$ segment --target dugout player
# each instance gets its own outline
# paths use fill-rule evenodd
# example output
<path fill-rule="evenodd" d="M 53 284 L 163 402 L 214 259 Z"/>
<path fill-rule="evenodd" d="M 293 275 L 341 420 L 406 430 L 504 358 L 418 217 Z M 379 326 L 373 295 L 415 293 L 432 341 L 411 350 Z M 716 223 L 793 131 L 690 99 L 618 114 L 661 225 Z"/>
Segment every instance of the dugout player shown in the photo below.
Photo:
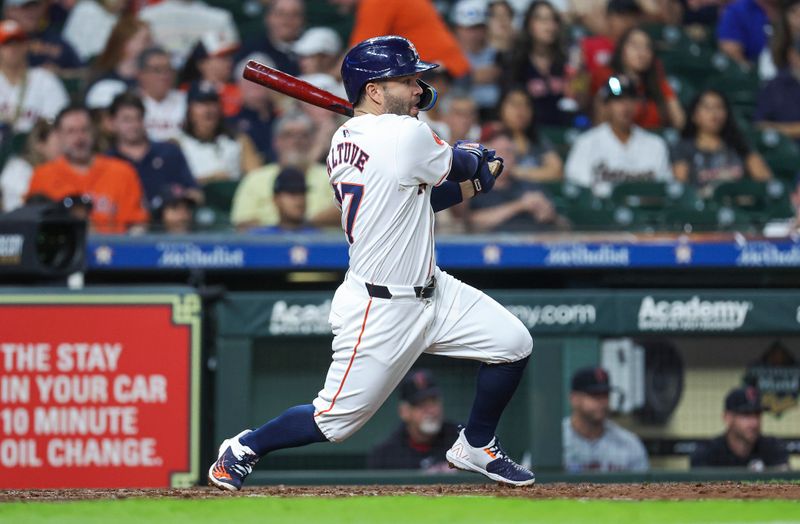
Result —
<path fill-rule="evenodd" d="M 690 460 L 692 468 L 705 467 L 743 467 L 760 472 L 766 468 L 785 470 L 789 469 L 789 461 L 787 452 L 782 442 L 775 438 L 761 435 L 761 417 L 763 409 L 759 391 L 753 387 L 731 389 L 726 397 L 723 417 L 726 427 L 724 434 L 701 445 L 692 455 Z"/>
<path fill-rule="evenodd" d="M 333 297 L 329 319 L 333 331 L 332 360 L 323 388 L 311 404 L 294 406 L 254 431 L 248 429 L 221 443 L 217 461 L 209 468 L 209 483 L 221 489 L 238 490 L 259 458 L 274 450 L 326 441 L 340 442 L 352 435 L 375 413 L 423 352 L 482 361 L 478 374 L 476 395 L 468 422 L 446 454 L 447 461 L 456 468 L 480 473 L 498 482 L 517 486 L 533 484 L 535 475 L 506 456 L 495 435 L 497 423 L 521 378 L 534 344 L 526 327 L 499 303 L 436 267 L 434 238 L 434 213 L 491 189 L 495 181 L 489 166 L 503 161 L 478 144 L 448 145 L 415 116 L 435 103 L 436 91 L 419 79 L 421 73 L 438 66 L 421 61 L 412 43 L 398 35 L 366 39 L 348 52 L 343 61 L 342 76 L 349 100 L 354 104 L 354 116 L 335 132 L 327 160 L 328 174 L 343 215 L 341 221 L 349 248 L 349 271 Z"/>

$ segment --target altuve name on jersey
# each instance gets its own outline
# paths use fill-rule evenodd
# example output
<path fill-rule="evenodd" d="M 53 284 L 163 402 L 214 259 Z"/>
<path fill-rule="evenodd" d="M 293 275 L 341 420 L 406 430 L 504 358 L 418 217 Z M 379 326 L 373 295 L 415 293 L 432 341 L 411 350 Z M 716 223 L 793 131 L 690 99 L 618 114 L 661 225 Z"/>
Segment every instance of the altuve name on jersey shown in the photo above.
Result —
<path fill-rule="evenodd" d="M 356 145 L 350 142 L 341 142 L 332 147 L 327 158 L 327 167 L 328 175 L 330 175 L 332 170 L 344 162 L 351 165 L 362 173 L 366 163 L 369 159 L 369 155 Z"/>

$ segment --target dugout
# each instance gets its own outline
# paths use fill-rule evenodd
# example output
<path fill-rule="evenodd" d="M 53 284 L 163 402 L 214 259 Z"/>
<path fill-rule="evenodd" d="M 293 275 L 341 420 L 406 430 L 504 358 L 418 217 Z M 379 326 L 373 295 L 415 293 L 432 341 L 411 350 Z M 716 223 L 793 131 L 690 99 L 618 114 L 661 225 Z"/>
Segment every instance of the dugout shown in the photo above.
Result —
<path fill-rule="evenodd" d="M 709 472 L 689 472 L 688 457 L 698 441 L 722 433 L 722 402 L 729 388 L 758 380 L 772 411 L 764 414 L 763 432 L 786 439 L 795 469 L 799 467 L 800 411 L 797 406 L 799 368 L 794 360 L 775 360 L 775 351 L 800 359 L 800 290 L 593 290 L 495 290 L 488 293 L 519 317 L 535 336 L 534 355 L 524 380 L 502 420 L 500 430 L 505 448 L 515 457 L 531 460 L 540 479 L 579 480 L 561 471 L 561 419 L 569 413 L 569 384 L 572 373 L 581 366 L 600 364 L 609 369 L 613 387 L 612 402 L 617 412 L 613 419 L 641 436 L 648 450 L 653 470 L 644 479 L 708 477 Z M 246 427 L 257 426 L 289 406 L 309 402 L 321 386 L 330 358 L 330 331 L 327 321 L 331 292 L 233 293 L 216 303 L 214 442 L 218 442 Z M 257 467 L 252 480 L 266 483 L 297 482 L 301 483 L 407 481 L 413 476 L 364 470 L 368 450 L 397 426 L 396 393 L 356 435 L 338 445 L 316 445 L 273 453 Z M 424 355 L 417 365 L 434 370 L 442 388 L 447 417 L 458 422 L 466 419 L 472 400 L 476 363 Z M 456 481 L 479 481 L 478 476 L 459 475 Z M 718 478 L 731 478 L 732 471 L 717 472 Z M 447 477 L 437 476 L 427 480 L 441 482 Z"/>

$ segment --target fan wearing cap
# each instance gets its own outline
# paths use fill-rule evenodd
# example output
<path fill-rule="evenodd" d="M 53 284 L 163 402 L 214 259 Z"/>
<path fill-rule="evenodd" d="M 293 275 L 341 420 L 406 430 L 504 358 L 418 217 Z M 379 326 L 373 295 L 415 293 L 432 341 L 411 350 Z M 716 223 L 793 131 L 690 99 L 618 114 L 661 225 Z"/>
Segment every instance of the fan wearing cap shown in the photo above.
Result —
<path fill-rule="evenodd" d="M 666 142 L 661 138 L 634 125 L 634 119 L 638 102 L 631 82 L 627 77 L 620 75 L 610 77 L 602 89 L 602 99 L 609 120 L 581 134 L 576 140 L 569 154 L 565 167 L 565 179 L 575 184 L 592 189 L 599 196 L 607 195 L 615 184 L 628 181 L 669 181 L 673 179 Z"/>
<path fill-rule="evenodd" d="M 200 39 L 193 49 L 184 67 L 179 79 L 179 85 L 186 85 L 200 82 L 214 87 L 219 95 L 224 116 L 229 117 L 234 116 L 241 107 L 241 95 L 238 84 L 232 80 L 232 73 L 234 64 L 233 55 L 239 48 L 239 40 L 232 40 L 224 33 L 209 32 L 202 35 Z"/>
<path fill-rule="evenodd" d="M 305 174 L 297 168 L 286 167 L 276 176 L 273 188 L 273 202 L 278 214 L 278 224 L 250 230 L 250 232 L 258 234 L 308 233 L 319 231 L 306 221 L 306 207 L 308 187 L 306 183 Z"/>
<path fill-rule="evenodd" d="M 168 184 L 163 186 L 158 193 L 149 200 L 154 226 L 153 230 L 174 234 L 183 234 L 191 232 L 193 224 L 193 216 L 197 203 L 197 198 L 191 189 L 177 184 Z"/>
<path fill-rule="evenodd" d="M 60 33 L 60 28 L 48 21 L 49 0 L 4 0 L 4 18 L 16 21 L 31 40 L 28 51 L 31 66 L 41 66 L 56 72 L 60 77 L 81 78 L 84 64 L 70 44 L 63 39 Z"/>
<path fill-rule="evenodd" d="M 13 131 L 17 133 L 28 133 L 39 118 L 54 119 L 60 110 L 68 104 L 69 99 L 62 83 L 54 74 L 43 68 L 30 66 L 28 58 L 28 51 L 30 42 L 26 33 L 18 22 L 11 20 L 2 20 L 0 24 L 0 120 L 12 126 Z"/>
<path fill-rule="evenodd" d="M 306 30 L 298 40 L 293 44 L 292 48 L 299 60 L 299 66 L 301 74 L 306 75 L 321 73 L 329 75 L 336 74 L 338 69 L 338 59 L 342 49 L 342 42 L 337 33 L 328 27 L 313 27 Z"/>
<path fill-rule="evenodd" d="M 425 368 L 409 372 L 399 386 L 400 401 L 398 405 L 398 415 L 401 421 L 399 427 L 384 441 L 375 446 L 370 452 L 367 461 L 368 468 L 379 469 L 419 469 L 427 471 L 448 471 L 445 454 L 458 435 L 457 425 L 445 420 L 441 391 L 432 372 Z"/>
<path fill-rule="evenodd" d="M 733 388 L 727 395 L 724 402 L 723 420 L 726 428 L 723 435 L 701 444 L 690 457 L 691 468 L 704 467 L 739 467 L 759 471 L 769 468 L 785 470 L 789 468 L 788 454 L 784 445 L 779 439 L 762 435 L 761 428 L 761 421 L 763 409 L 760 392 L 754 387 Z"/>
<path fill-rule="evenodd" d="M 573 473 L 592 472 L 613 472 L 617 471 L 640 472 L 649 470 L 648 455 L 640 439 L 634 434 L 609 419 L 609 396 L 611 389 L 608 372 L 601 367 L 588 367 L 577 370 L 572 378 L 569 399 L 572 413 L 562 421 L 563 464 L 566 471 Z"/>
<path fill-rule="evenodd" d="M 467 90 L 478 106 L 482 115 L 488 117 L 499 100 L 500 92 L 498 83 L 500 79 L 500 69 L 496 64 L 498 51 L 488 45 L 487 24 L 488 9 L 486 0 L 460 0 L 452 9 L 451 14 L 455 37 L 470 63 L 470 74 L 462 78 L 456 83 L 457 87 Z"/>

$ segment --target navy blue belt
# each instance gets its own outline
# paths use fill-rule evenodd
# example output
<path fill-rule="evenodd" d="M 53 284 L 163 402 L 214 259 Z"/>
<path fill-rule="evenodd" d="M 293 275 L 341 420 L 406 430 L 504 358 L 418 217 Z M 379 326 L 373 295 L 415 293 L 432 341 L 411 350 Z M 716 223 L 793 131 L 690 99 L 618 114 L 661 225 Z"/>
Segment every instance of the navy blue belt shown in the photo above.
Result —
<path fill-rule="evenodd" d="M 365 283 L 366 288 L 370 296 L 376 298 L 390 299 L 393 297 L 387 286 L 369 284 L 371 283 Z M 432 277 L 429 284 L 425 286 L 415 286 L 414 288 L 415 294 L 417 298 L 430 298 L 433 296 L 435 288 L 435 278 Z"/>

